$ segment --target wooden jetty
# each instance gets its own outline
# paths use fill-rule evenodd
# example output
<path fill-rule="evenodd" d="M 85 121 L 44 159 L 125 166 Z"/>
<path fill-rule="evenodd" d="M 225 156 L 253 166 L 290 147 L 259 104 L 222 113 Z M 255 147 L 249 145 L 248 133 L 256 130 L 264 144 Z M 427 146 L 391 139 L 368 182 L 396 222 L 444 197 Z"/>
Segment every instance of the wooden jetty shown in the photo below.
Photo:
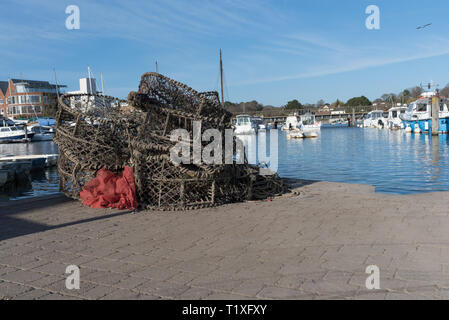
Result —
<path fill-rule="evenodd" d="M 45 154 L 43 155 L 33 155 L 15 156 L 13 155 L 0 157 L 0 190 L 11 184 L 18 183 L 22 181 L 26 181 L 30 179 L 30 173 L 33 171 L 40 170 L 57 165 L 58 158 L 58 154 Z"/>
<path fill-rule="evenodd" d="M 0 162 L 16 162 L 31 161 L 32 165 L 32 170 L 41 168 L 45 168 L 55 166 L 57 165 L 58 156 L 60 155 L 56 154 L 44 154 L 42 155 L 26 155 L 18 156 L 12 155 L 0 157 Z"/>

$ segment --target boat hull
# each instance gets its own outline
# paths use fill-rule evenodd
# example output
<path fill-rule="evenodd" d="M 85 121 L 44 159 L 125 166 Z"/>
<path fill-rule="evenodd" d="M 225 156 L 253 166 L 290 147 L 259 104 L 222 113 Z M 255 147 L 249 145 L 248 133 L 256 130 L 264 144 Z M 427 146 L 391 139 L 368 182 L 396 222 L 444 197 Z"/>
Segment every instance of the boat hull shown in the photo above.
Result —
<path fill-rule="evenodd" d="M 26 139 L 25 134 L 20 134 L 16 135 L 0 137 L 0 141 L 18 140 L 21 140 Z M 28 138 L 30 139 L 33 138 L 34 134 L 28 134 L 27 137 Z"/>
<path fill-rule="evenodd" d="M 403 120 L 404 126 L 407 128 L 411 128 L 411 132 L 419 131 L 422 132 L 427 133 L 432 131 L 432 120 L 430 119 L 422 119 L 418 120 Z M 440 118 L 439 121 L 439 128 L 438 132 L 441 133 L 449 133 L 449 118 Z M 419 130 L 416 129 L 419 128 Z"/>

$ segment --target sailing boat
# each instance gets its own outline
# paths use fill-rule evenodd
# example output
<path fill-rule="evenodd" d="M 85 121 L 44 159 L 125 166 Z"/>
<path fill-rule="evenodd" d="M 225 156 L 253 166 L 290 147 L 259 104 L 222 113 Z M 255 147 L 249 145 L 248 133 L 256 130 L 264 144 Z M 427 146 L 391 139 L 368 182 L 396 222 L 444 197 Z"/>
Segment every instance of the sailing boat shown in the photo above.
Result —
<path fill-rule="evenodd" d="M 250 135 L 257 134 L 259 126 L 253 117 L 249 115 L 245 114 L 245 109 L 243 109 L 244 114 L 240 114 L 236 116 L 236 123 L 234 129 L 234 135 Z M 220 70 L 221 92 L 221 101 L 223 108 L 224 106 L 223 73 L 222 51 L 220 48 Z"/>

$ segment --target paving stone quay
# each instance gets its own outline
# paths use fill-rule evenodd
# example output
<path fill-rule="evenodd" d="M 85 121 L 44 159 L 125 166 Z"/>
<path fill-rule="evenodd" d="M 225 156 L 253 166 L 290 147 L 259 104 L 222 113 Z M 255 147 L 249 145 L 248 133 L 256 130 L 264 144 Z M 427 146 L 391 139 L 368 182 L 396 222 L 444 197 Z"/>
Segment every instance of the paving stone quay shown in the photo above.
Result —
<path fill-rule="evenodd" d="M 58 196 L 0 204 L 0 299 L 300 299 L 449 299 L 449 192 L 399 196 L 375 193 L 374 187 L 368 186 L 323 182 L 310 182 L 298 188 L 299 194 L 288 195 L 268 201 L 240 203 L 214 208 L 183 212 L 132 212 L 85 208 L 78 202 Z M 66 269 L 70 264 L 80 267 L 80 289 L 68 290 L 65 285 Z M 368 290 L 365 285 L 368 275 L 365 271 L 368 265 L 377 265 L 380 271 L 380 290 Z"/>

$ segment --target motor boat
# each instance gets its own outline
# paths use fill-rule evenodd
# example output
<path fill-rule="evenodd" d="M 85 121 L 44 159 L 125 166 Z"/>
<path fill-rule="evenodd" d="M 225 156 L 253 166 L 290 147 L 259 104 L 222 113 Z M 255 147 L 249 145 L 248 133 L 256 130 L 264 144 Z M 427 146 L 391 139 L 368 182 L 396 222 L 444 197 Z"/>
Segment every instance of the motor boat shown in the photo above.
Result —
<path fill-rule="evenodd" d="M 267 129 L 267 125 L 266 127 L 265 123 L 262 118 L 258 117 L 254 117 L 256 118 L 253 118 L 253 122 L 257 125 L 258 132 L 265 132 Z"/>
<path fill-rule="evenodd" d="M 387 124 L 387 116 L 385 115 L 383 110 L 375 110 L 368 113 L 363 122 L 363 127 L 368 128 L 384 128 Z"/>
<path fill-rule="evenodd" d="M 427 133 L 432 131 L 432 119 L 431 115 L 432 105 L 432 99 L 436 96 L 436 92 L 424 92 L 419 99 L 411 103 L 405 113 L 401 114 L 400 117 L 404 125 L 407 132 L 419 133 L 423 132 Z M 439 133 L 449 133 L 449 119 L 448 100 L 445 98 L 439 98 Z"/>
<path fill-rule="evenodd" d="M 53 136 L 55 132 L 54 128 L 50 126 L 44 126 L 35 125 L 27 127 L 28 133 L 30 133 L 34 134 L 32 138 L 32 141 L 51 141 L 53 140 Z"/>
<path fill-rule="evenodd" d="M 282 127 L 282 131 L 285 131 L 298 130 L 299 124 L 299 120 L 297 116 L 295 115 L 291 116 L 287 116 L 285 124 Z"/>
<path fill-rule="evenodd" d="M 22 128 L 15 126 L 2 126 L 4 127 L 0 127 L 0 141 L 5 142 L 10 141 L 14 142 L 15 141 L 19 141 L 27 139 L 31 140 L 33 138 L 34 134 L 35 133 L 28 133 Z"/>
<path fill-rule="evenodd" d="M 256 134 L 258 131 L 258 125 L 254 122 L 252 117 L 248 115 L 237 115 L 236 118 L 236 122 L 234 132 L 237 135 Z"/>
<path fill-rule="evenodd" d="M 309 138 L 317 137 L 321 129 L 321 123 L 316 121 L 315 116 L 315 115 L 308 113 L 305 114 L 300 116 L 299 127 L 299 128 L 303 133 L 304 137 Z"/>
<path fill-rule="evenodd" d="M 407 109 L 407 107 L 393 107 L 388 110 L 387 127 L 388 128 L 392 130 L 403 129 L 404 129 L 404 124 L 400 117 L 400 115 L 405 113 Z"/>

